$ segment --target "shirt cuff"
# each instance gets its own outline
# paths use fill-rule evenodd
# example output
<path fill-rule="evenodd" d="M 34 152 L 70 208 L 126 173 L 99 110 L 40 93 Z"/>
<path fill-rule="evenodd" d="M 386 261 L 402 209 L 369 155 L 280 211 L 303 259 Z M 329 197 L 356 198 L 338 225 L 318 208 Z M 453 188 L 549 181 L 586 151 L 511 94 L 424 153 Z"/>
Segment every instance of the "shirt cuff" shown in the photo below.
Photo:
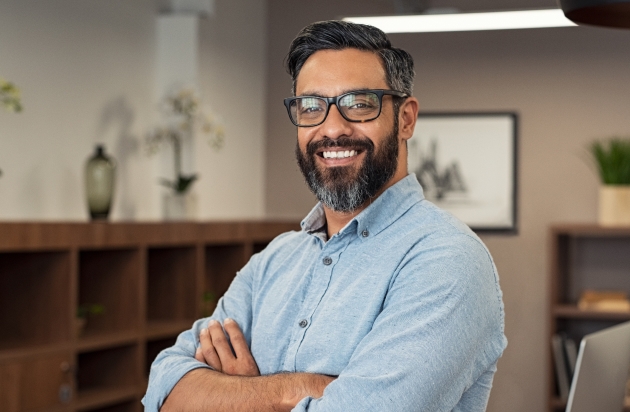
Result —
<path fill-rule="evenodd" d="M 200 368 L 212 369 L 209 366 L 191 358 L 184 360 L 179 356 L 175 359 L 165 359 L 159 368 L 159 372 L 152 368 L 150 379 L 150 383 L 146 393 L 142 400 L 145 412 L 158 412 L 165 400 L 179 380 L 190 371 Z"/>

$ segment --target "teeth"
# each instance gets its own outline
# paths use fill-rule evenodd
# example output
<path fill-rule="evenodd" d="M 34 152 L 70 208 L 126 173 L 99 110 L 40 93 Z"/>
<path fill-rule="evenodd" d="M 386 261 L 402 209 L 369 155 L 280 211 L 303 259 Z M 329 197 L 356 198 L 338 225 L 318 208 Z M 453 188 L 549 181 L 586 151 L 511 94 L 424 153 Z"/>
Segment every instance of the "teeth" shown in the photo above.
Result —
<path fill-rule="evenodd" d="M 347 151 L 327 151 L 323 152 L 323 157 L 326 158 L 345 158 L 354 156 L 357 154 L 355 150 L 349 150 L 351 151 L 345 150 Z"/>

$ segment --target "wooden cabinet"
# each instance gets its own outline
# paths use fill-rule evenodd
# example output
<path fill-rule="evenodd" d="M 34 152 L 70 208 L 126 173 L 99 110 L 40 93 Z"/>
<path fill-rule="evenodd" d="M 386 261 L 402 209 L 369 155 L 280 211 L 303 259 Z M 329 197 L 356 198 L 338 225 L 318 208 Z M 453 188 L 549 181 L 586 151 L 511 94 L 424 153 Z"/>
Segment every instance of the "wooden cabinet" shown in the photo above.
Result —
<path fill-rule="evenodd" d="M 567 402 L 559 399 L 551 349 L 551 336 L 556 333 L 563 333 L 578 344 L 584 335 L 630 320 L 630 312 L 624 311 L 613 312 L 609 311 L 581 310 L 577 304 L 582 292 L 587 289 L 625 291 L 630 297 L 630 228 L 608 228 L 592 225 L 554 225 L 550 231 L 550 325 L 548 337 L 549 357 L 549 386 L 548 395 L 550 412 L 564 411 Z M 625 411 L 630 411 L 627 399 Z"/>
<path fill-rule="evenodd" d="M 202 297 L 208 293 L 217 298 L 225 292 L 234 276 L 252 254 L 261 250 L 278 234 L 291 230 L 299 230 L 298 222 L 243 222 L 181 223 L 0 223 L 0 412 L 141 412 L 140 400 L 145 391 L 151 363 L 161 350 L 173 345 L 178 334 L 191 326 L 207 307 Z M 101 305 L 104 309 L 102 314 L 89 316 L 84 327 L 80 328 L 77 319 L 78 307 Z"/>

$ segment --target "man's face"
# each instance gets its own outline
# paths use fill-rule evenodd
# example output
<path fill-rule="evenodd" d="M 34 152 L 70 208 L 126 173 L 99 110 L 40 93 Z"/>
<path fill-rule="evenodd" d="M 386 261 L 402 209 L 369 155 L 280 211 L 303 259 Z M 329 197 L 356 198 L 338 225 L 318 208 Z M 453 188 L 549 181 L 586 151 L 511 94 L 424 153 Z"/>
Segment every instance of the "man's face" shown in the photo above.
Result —
<path fill-rule="evenodd" d="M 331 106 L 328 116 L 322 125 L 311 127 L 299 127 L 296 154 L 300 168 L 307 182 L 320 201 L 334 211 L 351 212 L 356 210 L 385 187 L 399 169 L 399 153 L 398 120 L 394 115 L 392 96 L 383 96 L 382 111 L 377 119 L 363 123 L 349 122 L 342 117 L 335 105 Z M 304 64 L 297 79 L 296 95 L 311 95 L 329 97 L 340 95 L 348 91 L 370 89 L 389 89 L 380 57 L 373 53 L 352 49 L 337 50 L 324 50 L 314 53 Z"/>

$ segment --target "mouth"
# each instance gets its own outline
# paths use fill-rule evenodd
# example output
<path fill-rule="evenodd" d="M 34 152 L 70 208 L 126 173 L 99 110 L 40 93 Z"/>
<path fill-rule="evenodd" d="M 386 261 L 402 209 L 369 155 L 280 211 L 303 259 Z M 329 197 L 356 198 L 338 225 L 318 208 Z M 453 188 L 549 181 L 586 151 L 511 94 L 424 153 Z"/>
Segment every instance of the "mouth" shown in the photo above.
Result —
<path fill-rule="evenodd" d="M 350 159 L 356 157 L 363 151 L 355 149 L 349 149 L 345 150 L 342 148 L 334 150 L 327 149 L 329 150 L 322 150 L 317 153 L 317 155 L 325 159 Z"/>

